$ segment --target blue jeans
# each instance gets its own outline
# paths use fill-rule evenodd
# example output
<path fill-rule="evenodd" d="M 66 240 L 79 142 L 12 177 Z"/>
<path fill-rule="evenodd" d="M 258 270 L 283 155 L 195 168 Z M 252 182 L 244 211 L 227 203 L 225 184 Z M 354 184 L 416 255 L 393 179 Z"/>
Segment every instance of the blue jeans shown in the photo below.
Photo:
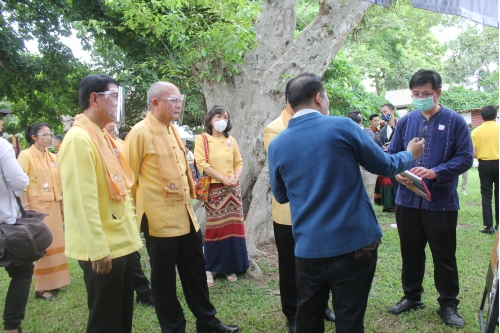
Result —
<path fill-rule="evenodd" d="M 336 320 L 335 324 L 337 333 L 360 333 L 365 331 L 363 322 L 369 293 L 376 268 L 377 256 L 377 249 L 371 251 L 371 257 L 366 259 L 355 259 L 355 252 L 333 257 L 312 259 L 296 257 L 297 277 L 297 313 L 296 320 L 298 333 L 312 332 L 324 333 L 324 309 L 331 289 L 333 294 L 332 301 L 335 310 Z"/>

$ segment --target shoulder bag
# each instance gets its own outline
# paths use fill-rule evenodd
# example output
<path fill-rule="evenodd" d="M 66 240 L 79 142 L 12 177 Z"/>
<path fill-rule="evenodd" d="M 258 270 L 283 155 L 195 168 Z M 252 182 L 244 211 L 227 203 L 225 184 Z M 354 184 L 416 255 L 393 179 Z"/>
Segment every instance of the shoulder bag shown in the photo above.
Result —
<path fill-rule="evenodd" d="M 48 214 L 38 212 L 29 210 L 25 211 L 19 199 L 16 195 L 16 199 L 20 209 L 21 217 L 17 219 L 15 224 L 0 223 L 0 252 L 3 252 L 3 256 L 0 261 L 0 266 L 6 266 L 12 262 L 15 264 L 23 264 L 36 261 L 43 257 L 47 248 L 51 245 L 53 238 L 49 229 L 42 221 Z"/>
<path fill-rule="evenodd" d="M 195 189 L 196 199 L 197 199 L 207 203 L 208 199 L 210 188 L 211 179 L 210 177 L 206 175 L 201 175 L 203 176 L 199 177 L 195 184 Z M 202 134 L 203 141 L 206 161 L 208 163 L 209 159 L 207 158 L 209 157 L 208 150 L 208 141 L 206 135 Z"/>

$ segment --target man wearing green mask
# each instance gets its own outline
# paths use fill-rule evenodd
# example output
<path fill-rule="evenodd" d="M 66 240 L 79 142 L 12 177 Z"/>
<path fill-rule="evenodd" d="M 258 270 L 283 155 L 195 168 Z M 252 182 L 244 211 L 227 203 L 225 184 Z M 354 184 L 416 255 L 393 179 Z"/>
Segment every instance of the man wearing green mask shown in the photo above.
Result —
<path fill-rule="evenodd" d="M 402 285 L 405 295 L 399 302 L 388 309 L 389 313 L 398 314 L 411 310 L 425 308 L 420 296 L 424 292 L 422 285 L 425 269 L 425 248 L 428 243 L 432 253 L 434 264 L 434 276 L 435 286 L 439 294 L 438 302 L 440 306 L 437 313 L 446 325 L 460 327 L 466 324 L 457 311 L 459 288 L 458 270 L 455 253 L 456 249 L 456 231 L 459 205 L 457 192 L 458 176 L 470 168 L 473 162 L 473 146 L 465 120 L 455 112 L 437 103 L 441 93 L 442 79 L 438 73 L 432 70 L 421 69 L 414 74 L 409 83 L 412 97 L 412 103 L 416 110 L 403 117 L 399 122 L 388 150 L 391 155 L 404 150 L 408 141 L 415 137 L 425 137 L 426 145 L 423 155 L 414 161 L 410 171 L 424 180 L 433 200 L 429 202 L 410 190 L 405 186 L 412 181 L 400 175 L 395 175 L 399 185 L 396 197 L 396 220 L 400 242 L 402 261 Z"/>

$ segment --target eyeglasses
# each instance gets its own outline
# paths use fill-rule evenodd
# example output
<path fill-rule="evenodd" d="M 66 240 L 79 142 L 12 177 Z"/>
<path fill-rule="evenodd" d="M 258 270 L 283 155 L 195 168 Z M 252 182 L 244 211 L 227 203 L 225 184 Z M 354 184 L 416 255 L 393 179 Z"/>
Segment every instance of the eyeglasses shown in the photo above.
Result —
<path fill-rule="evenodd" d="M 430 98 L 428 97 L 435 95 L 432 93 L 425 93 L 421 95 L 417 94 L 412 94 L 411 97 L 417 99 L 423 99 Z"/>
<path fill-rule="evenodd" d="M 159 100 L 168 100 L 174 103 L 175 104 L 181 104 L 184 100 L 185 99 L 185 95 L 175 96 L 177 95 L 171 95 L 170 97 L 166 98 L 156 98 Z"/>
<path fill-rule="evenodd" d="M 39 133 L 37 134 L 33 134 L 40 137 L 52 137 L 55 135 L 52 133 Z"/>
<path fill-rule="evenodd" d="M 107 90 L 109 91 L 99 92 L 95 94 L 101 95 L 105 95 L 106 97 L 107 98 L 111 96 L 111 98 L 116 99 L 114 100 L 118 99 L 119 95 L 119 92 L 116 90 Z"/>

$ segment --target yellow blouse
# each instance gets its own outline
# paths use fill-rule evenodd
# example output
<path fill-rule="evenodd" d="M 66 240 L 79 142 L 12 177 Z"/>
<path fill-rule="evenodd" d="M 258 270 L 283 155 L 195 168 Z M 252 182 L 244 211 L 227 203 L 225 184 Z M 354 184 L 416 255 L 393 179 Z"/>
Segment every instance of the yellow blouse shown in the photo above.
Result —
<path fill-rule="evenodd" d="M 29 177 L 29 184 L 25 191 L 27 191 L 27 195 L 31 197 L 39 197 L 39 186 L 37 180 L 37 169 L 34 162 L 33 158 L 31 155 L 33 149 L 27 149 L 22 151 L 21 151 L 18 157 L 18 161 L 21 166 L 23 170 Z M 47 188 L 50 192 L 53 192 L 54 186 L 52 183 L 53 180 L 51 178 L 51 183 L 46 185 L 48 185 Z M 35 153 L 37 153 L 41 159 L 45 161 L 45 160 L 42 156 L 42 152 L 36 150 Z M 56 161 L 53 165 L 48 166 L 54 168 L 59 168 Z M 51 153 L 47 151 L 46 153 L 53 155 L 53 159 L 57 161 L 56 155 Z M 62 183 L 55 186 L 59 189 L 62 189 Z M 45 174 L 50 177 L 50 172 Z M 58 194 L 61 195 L 61 193 Z"/>
<path fill-rule="evenodd" d="M 195 145 L 194 154 L 197 167 L 200 173 L 203 173 L 203 169 L 206 167 L 211 167 L 220 174 L 226 176 L 234 175 L 236 169 L 243 166 L 243 161 L 236 141 L 231 135 L 227 138 L 222 135 L 220 138 L 216 138 L 204 132 L 208 140 L 209 154 L 208 153 L 209 164 L 206 160 L 203 139 L 201 135 L 197 135 L 195 139 Z M 221 183 L 218 179 L 212 178 L 210 183 Z"/>

